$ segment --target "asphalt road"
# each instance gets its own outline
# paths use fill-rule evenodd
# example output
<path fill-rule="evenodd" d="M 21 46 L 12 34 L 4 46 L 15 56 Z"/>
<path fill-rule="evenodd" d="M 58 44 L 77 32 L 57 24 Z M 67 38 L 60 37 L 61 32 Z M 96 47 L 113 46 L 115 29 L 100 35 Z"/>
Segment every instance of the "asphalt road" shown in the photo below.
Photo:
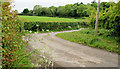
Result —
<path fill-rule="evenodd" d="M 72 30 L 70 31 L 55 32 L 49 33 L 33 34 L 31 34 L 31 41 L 30 39 L 29 44 L 35 49 L 37 49 L 43 52 L 48 52 L 50 57 L 53 57 L 53 59 L 50 59 L 59 65 L 63 67 L 118 67 L 118 55 L 114 53 L 109 52 L 102 50 L 90 47 L 75 43 L 65 40 L 55 36 L 55 34 L 60 33 L 67 32 L 80 31 L 78 30 Z"/>

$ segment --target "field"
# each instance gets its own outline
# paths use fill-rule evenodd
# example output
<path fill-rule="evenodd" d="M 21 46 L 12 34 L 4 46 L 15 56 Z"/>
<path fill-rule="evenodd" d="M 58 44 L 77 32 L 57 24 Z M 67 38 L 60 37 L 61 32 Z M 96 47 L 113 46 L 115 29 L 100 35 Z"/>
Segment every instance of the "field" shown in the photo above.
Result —
<path fill-rule="evenodd" d="M 41 21 L 46 22 L 53 22 L 51 21 L 56 22 L 76 22 L 77 20 L 77 22 L 81 21 L 85 21 L 86 20 L 87 21 L 89 19 L 85 18 L 81 18 L 77 19 L 71 18 L 64 18 L 52 17 L 38 16 L 17 16 L 21 19 L 27 21 L 39 21 L 43 22 Z"/>
<path fill-rule="evenodd" d="M 118 43 L 119 41 L 118 37 L 112 36 L 109 34 L 109 30 L 102 29 L 98 31 L 98 35 L 96 39 L 93 35 L 94 35 L 94 30 L 92 29 L 82 29 L 84 30 L 74 32 L 66 33 L 60 33 L 55 36 L 57 36 L 66 40 L 67 40 L 80 44 L 86 45 L 92 47 L 103 49 L 108 51 L 118 53 L 119 52 L 120 53 L 118 49 L 118 46 L 120 46 L 120 43 Z"/>

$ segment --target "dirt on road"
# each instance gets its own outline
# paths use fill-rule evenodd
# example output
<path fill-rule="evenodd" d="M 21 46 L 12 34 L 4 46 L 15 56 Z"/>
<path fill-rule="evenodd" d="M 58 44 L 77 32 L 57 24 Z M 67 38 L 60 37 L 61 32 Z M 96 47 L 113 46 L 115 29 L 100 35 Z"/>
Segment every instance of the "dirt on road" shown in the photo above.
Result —
<path fill-rule="evenodd" d="M 70 31 L 55 32 L 49 33 L 44 33 L 34 34 L 30 34 L 31 36 L 31 40 L 29 42 L 30 46 L 31 46 L 35 49 L 41 50 L 41 48 L 43 52 L 49 52 L 49 56 L 53 57 L 53 59 L 50 59 L 59 65 L 63 67 L 118 67 L 118 55 L 114 53 L 112 53 L 102 50 L 94 48 L 93 48 L 79 44 L 68 41 L 55 36 L 55 34 L 60 33 L 67 32 L 80 31 L 78 30 L 72 30 Z"/>

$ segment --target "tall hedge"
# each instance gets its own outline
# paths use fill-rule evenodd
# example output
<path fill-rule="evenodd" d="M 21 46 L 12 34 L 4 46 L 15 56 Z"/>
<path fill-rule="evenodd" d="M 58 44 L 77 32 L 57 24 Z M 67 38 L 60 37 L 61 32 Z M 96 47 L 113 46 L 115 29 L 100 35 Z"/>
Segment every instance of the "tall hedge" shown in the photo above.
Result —
<path fill-rule="evenodd" d="M 99 17 L 99 21 L 98 26 L 99 28 L 103 28 L 108 29 L 113 31 L 114 35 L 120 35 L 120 32 L 117 31 L 120 31 L 120 2 L 118 2 L 118 3 L 113 6 L 112 6 L 104 11 L 100 12 Z M 96 15 L 94 14 L 93 13 L 90 17 L 90 26 L 94 28 L 95 26 Z"/>
<path fill-rule="evenodd" d="M 42 31 L 42 29 L 46 30 L 50 30 L 55 31 L 69 29 L 79 29 L 81 27 L 87 27 L 88 26 L 87 22 L 25 22 L 24 25 L 25 30 L 37 31 L 37 29 L 40 31 Z M 38 25 L 38 26 L 37 27 L 37 25 Z"/>
<path fill-rule="evenodd" d="M 3 2 L 1 3 L 0 1 L 0 10 L 2 13 L 2 15 L 1 14 L 0 16 L 2 16 L 2 45 L 2 49 L 0 48 L 2 51 L 2 65 L 3 69 L 7 67 L 17 67 L 30 66 L 30 62 L 26 56 L 27 54 L 25 50 L 25 46 L 27 46 L 26 42 L 24 42 L 22 37 L 23 29 L 24 25 L 23 27 L 23 23 L 22 21 L 18 19 L 18 17 L 13 10 L 12 12 L 11 10 L 12 6 L 12 2 L 11 1 L 9 2 Z M 23 58 L 24 56 L 24 60 Z"/>

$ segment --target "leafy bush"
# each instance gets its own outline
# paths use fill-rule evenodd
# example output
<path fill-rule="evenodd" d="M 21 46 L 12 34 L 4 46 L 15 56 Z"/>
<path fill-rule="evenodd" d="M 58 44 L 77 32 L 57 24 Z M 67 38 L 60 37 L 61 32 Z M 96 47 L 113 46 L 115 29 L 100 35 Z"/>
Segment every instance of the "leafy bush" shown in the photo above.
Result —
<path fill-rule="evenodd" d="M 100 11 L 99 17 L 99 21 L 98 26 L 99 28 L 103 28 L 108 29 L 114 31 L 112 33 L 115 35 L 120 35 L 120 32 L 117 31 L 120 31 L 120 2 L 118 2 L 118 3 L 113 6 L 112 6 L 109 8 L 101 12 Z M 94 14 L 93 13 L 90 17 L 90 26 L 94 28 L 95 27 L 96 15 Z"/>
<path fill-rule="evenodd" d="M 87 27 L 88 26 L 87 22 L 25 22 L 24 25 L 25 30 L 28 30 L 37 31 L 37 29 L 40 31 L 42 31 L 42 29 L 47 30 L 58 31 L 63 30 L 67 29 L 65 30 L 78 29 L 81 27 Z"/>
<path fill-rule="evenodd" d="M 2 67 L 21 67 L 25 66 L 23 67 L 28 67 L 30 66 L 30 62 L 28 58 L 26 58 L 30 55 L 28 54 L 26 54 L 25 47 L 26 45 L 27 47 L 26 42 L 23 41 L 22 38 L 23 29 L 24 25 L 23 25 L 24 23 L 18 19 L 18 18 L 14 11 L 11 11 L 11 2 L 4 2 L 0 5 L 2 6 L 0 9 L 2 12 L 2 50 L 1 48 L 2 52 L 2 58 L 3 56 L 2 63 Z"/>
<path fill-rule="evenodd" d="M 28 46 L 28 41 L 31 39 L 29 39 L 22 37 L 26 34 L 24 30 L 23 31 L 24 27 L 24 23 L 20 20 L 19 19 L 17 15 L 16 15 L 14 11 L 11 11 L 11 2 L 2 2 L 4 3 L 0 4 L 0 7 L 2 4 L 2 8 L 1 6 L 0 11 L 2 11 L 2 41 L 0 41 L 1 42 L 0 45 L 1 47 L 0 48 L 2 51 L 2 65 L 3 69 L 7 67 L 29 67 L 34 66 L 38 67 L 38 65 L 34 64 L 35 63 L 43 64 L 42 65 L 42 67 L 53 66 L 53 62 L 42 55 L 48 55 L 45 52 L 44 54 L 37 50 L 34 50 L 30 47 L 32 46 Z M 33 63 L 32 62 L 31 60 L 32 60 L 34 56 L 35 55 L 37 56 L 34 59 L 38 62 L 33 61 L 35 62 Z M 38 53 L 40 53 L 38 56 L 37 53 Z M 31 36 L 26 36 L 29 37 Z M 37 52 L 35 51 L 38 51 L 38 52 Z M 1 59 L 1 55 L 0 57 Z M 31 57 L 32 59 L 30 59 Z M 41 55 L 43 56 L 41 56 L 40 55 Z"/>

